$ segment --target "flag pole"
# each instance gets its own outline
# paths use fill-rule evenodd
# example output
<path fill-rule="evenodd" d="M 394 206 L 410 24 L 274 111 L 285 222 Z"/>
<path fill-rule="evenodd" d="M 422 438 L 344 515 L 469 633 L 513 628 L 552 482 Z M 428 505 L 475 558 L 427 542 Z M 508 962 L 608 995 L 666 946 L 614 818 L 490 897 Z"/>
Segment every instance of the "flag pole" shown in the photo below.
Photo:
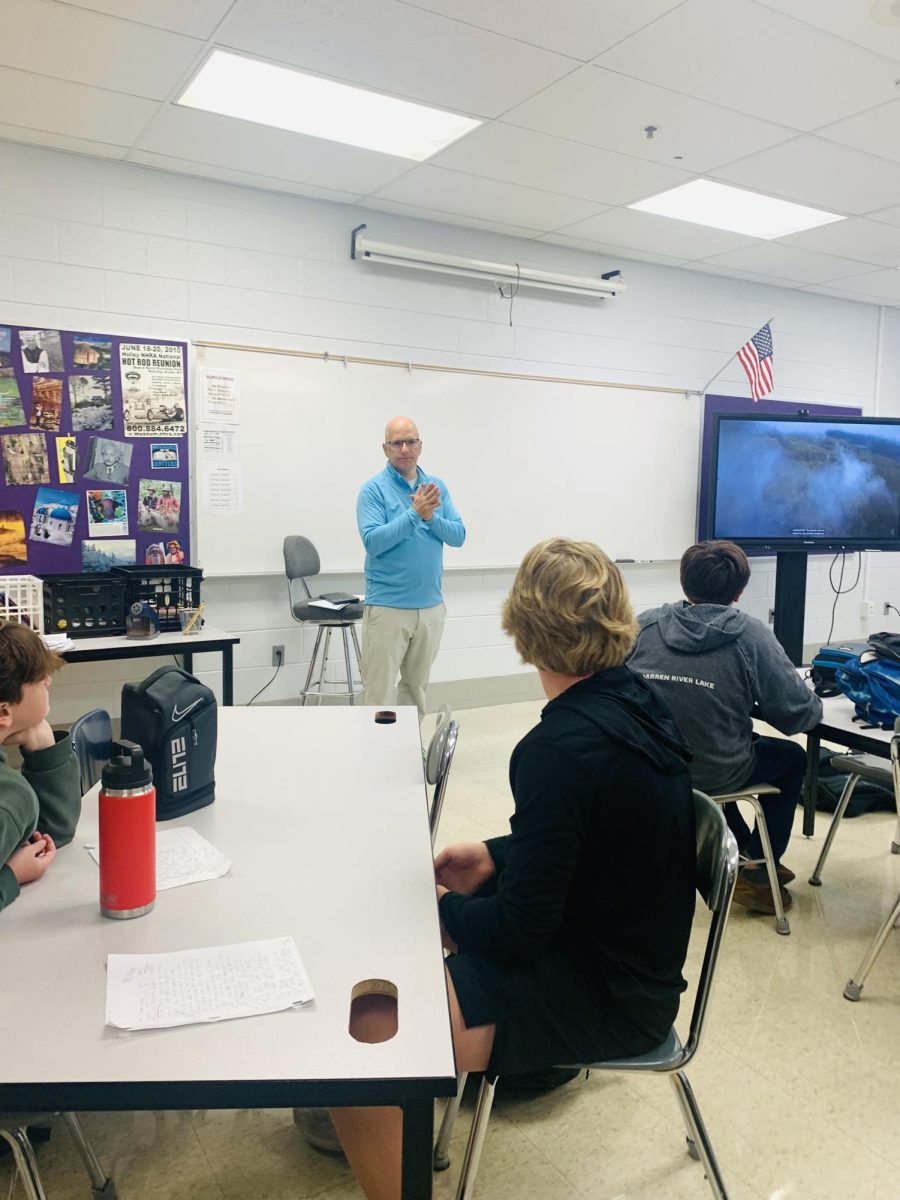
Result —
<path fill-rule="evenodd" d="M 723 366 L 708 382 L 700 391 L 698 394 L 703 395 L 707 393 L 709 388 L 714 381 L 719 378 L 737 356 L 738 352 L 734 352 L 729 358 Z M 758 328 L 762 329 L 767 325 L 771 326 L 774 318 L 771 318 L 766 322 L 762 326 Z"/>

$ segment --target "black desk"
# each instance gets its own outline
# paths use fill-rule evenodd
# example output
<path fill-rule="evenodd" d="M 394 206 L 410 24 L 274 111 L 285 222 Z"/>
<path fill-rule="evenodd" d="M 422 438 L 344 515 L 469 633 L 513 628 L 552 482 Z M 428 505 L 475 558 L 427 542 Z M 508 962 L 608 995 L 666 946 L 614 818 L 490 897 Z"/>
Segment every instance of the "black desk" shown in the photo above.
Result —
<path fill-rule="evenodd" d="M 87 662 L 175 655 L 181 655 L 185 670 L 193 672 L 193 656 L 198 653 L 219 652 L 222 658 L 222 701 L 225 706 L 233 706 L 233 648 L 241 639 L 234 634 L 206 625 L 199 634 L 186 636 L 179 632 L 165 633 L 148 640 L 127 638 L 123 636 L 99 637 L 75 639 L 75 645 L 61 654 L 67 662 Z"/>

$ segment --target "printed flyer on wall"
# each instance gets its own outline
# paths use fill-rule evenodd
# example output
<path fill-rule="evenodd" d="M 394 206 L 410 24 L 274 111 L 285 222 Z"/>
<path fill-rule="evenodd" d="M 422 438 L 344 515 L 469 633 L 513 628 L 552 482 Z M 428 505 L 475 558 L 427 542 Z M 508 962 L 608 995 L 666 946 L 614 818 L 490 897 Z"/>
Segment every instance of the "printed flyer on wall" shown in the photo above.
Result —
<path fill-rule="evenodd" d="M 119 347 L 119 355 L 125 437 L 183 437 L 186 432 L 183 355 L 182 346 L 176 345 L 123 343 Z"/>

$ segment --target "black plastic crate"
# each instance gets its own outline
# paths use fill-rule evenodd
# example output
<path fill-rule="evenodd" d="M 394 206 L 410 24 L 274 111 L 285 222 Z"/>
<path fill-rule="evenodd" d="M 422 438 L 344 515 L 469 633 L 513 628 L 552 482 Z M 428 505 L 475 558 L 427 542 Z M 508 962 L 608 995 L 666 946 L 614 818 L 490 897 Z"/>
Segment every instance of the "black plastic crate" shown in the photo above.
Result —
<path fill-rule="evenodd" d="M 200 602 L 200 592 L 203 573 L 200 568 L 173 565 L 156 567 L 138 566 L 112 567 L 112 574 L 125 580 L 126 602 L 128 606 L 137 601 L 144 601 L 154 608 L 159 618 L 161 631 L 180 631 L 178 608 L 197 607 Z"/>
<path fill-rule="evenodd" d="M 43 585 L 44 624 L 46 633 L 65 633 L 73 638 L 125 634 L 126 594 L 125 581 L 111 573 L 58 574 L 42 575 Z"/>

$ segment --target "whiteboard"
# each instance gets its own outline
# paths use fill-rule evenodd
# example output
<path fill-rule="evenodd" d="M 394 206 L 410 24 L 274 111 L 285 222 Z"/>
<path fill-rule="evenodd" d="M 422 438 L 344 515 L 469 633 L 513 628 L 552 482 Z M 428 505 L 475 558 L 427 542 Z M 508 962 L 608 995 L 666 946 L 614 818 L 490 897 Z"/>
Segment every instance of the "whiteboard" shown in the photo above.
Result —
<path fill-rule="evenodd" d="M 195 563 L 209 575 L 262 574 L 283 571 L 283 537 L 302 533 L 318 548 L 324 572 L 360 572 L 365 558 L 354 518 L 360 484 L 384 468 L 383 427 L 393 415 L 408 415 L 417 423 L 423 443 L 419 466 L 444 481 L 468 531 L 462 549 L 445 548 L 444 569 L 510 567 L 538 540 L 557 535 L 598 542 L 612 557 L 643 559 L 678 558 L 695 537 L 701 414 L 700 398 L 643 391 L 371 365 L 198 345 L 194 368 L 229 369 L 239 372 L 241 424 L 236 428 L 235 453 L 227 459 L 204 457 L 202 449 L 202 398 L 195 390 L 198 429 Z M 207 512 L 203 496 L 205 468 L 223 462 L 240 465 L 243 477 L 243 512 L 224 514 Z"/>

